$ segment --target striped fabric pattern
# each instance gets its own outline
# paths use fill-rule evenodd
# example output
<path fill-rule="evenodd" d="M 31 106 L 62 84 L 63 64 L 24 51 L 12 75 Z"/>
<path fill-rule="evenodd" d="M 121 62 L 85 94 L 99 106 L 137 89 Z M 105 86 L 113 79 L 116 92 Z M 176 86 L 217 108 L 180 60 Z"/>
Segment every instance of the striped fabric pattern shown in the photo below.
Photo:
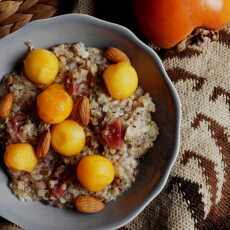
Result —
<path fill-rule="evenodd" d="M 193 44 L 179 52 L 176 49 L 162 52 L 164 57 L 164 63 L 169 74 L 176 87 L 180 97 L 182 105 L 181 145 L 180 154 L 172 172 L 166 189 L 145 211 L 124 229 L 151 229 L 162 230 L 166 229 L 179 230 L 226 230 L 230 229 L 230 27 L 219 33 L 217 41 L 212 41 L 206 34 L 203 41 L 199 45 Z"/>

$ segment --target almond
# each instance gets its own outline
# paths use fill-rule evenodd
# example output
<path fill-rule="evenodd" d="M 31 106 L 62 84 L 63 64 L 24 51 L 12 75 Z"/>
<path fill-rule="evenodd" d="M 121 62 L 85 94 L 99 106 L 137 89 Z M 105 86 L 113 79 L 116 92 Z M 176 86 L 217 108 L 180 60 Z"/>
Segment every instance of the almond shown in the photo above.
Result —
<path fill-rule="evenodd" d="M 71 119 L 76 120 L 74 121 L 79 121 L 79 107 L 82 101 L 82 96 L 77 96 L 74 101 L 73 107 L 71 115 Z"/>
<path fill-rule="evenodd" d="M 7 94 L 0 99 L 0 118 L 6 118 L 9 114 L 11 112 L 13 101 L 13 94 L 11 93 L 9 93 Z"/>
<path fill-rule="evenodd" d="M 23 1 L 3 1 L 1 2 L 0 3 L 0 22 L 4 21 L 6 19 L 16 13 L 20 6 L 22 2 Z"/>
<path fill-rule="evenodd" d="M 50 129 L 46 130 L 40 135 L 36 149 L 36 154 L 38 158 L 44 158 L 48 153 L 50 147 L 51 141 L 51 135 L 49 130 Z"/>
<path fill-rule="evenodd" d="M 37 19 L 41 19 L 46 18 L 53 16 L 56 12 L 57 10 L 54 6 L 43 4 L 38 3 L 40 4 L 35 4 L 34 6 L 29 9 L 29 13 L 32 14 L 33 14 L 33 20 Z"/>
<path fill-rule="evenodd" d="M 5 20 L 4 19 L 4 24 L 10 25 L 9 24 L 13 25 L 13 27 L 11 29 L 12 32 L 18 29 L 24 25 L 31 20 L 33 15 L 31 14 L 15 13 L 17 14 L 14 14 Z"/>
<path fill-rule="evenodd" d="M 112 47 L 108 47 L 110 48 L 107 48 L 104 54 L 105 57 L 110 61 L 114 63 L 125 62 L 123 61 L 130 62 L 130 60 L 126 54 L 121 50 L 117 48 Z"/>
<path fill-rule="evenodd" d="M 0 38 L 1 38 L 10 33 L 11 31 L 11 29 L 13 25 L 11 24 L 8 25 L 0 26 Z"/>
<path fill-rule="evenodd" d="M 19 12 L 26 12 L 24 11 L 28 10 L 33 6 L 39 2 L 39 0 L 24 0 L 22 4 L 20 5 Z"/>
<path fill-rule="evenodd" d="M 77 210 L 83 213 L 96 213 L 104 209 L 104 203 L 98 199 L 94 197 L 85 195 L 80 195 L 82 196 L 78 196 L 75 201 L 75 206 Z"/>
<path fill-rule="evenodd" d="M 87 126 L 89 124 L 90 118 L 90 103 L 88 97 L 84 96 L 83 96 L 81 101 L 79 105 L 79 116 L 80 122 L 83 124 L 81 125 Z"/>

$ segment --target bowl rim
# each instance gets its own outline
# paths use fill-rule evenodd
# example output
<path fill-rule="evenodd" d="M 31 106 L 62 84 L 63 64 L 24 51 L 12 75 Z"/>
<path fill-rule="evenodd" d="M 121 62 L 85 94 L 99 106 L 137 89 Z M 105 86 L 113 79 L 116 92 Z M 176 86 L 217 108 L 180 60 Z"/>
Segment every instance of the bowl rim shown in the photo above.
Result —
<path fill-rule="evenodd" d="M 127 216 L 114 224 L 109 225 L 109 229 L 114 229 L 119 228 L 127 224 L 135 218 L 139 214 L 140 214 L 151 201 L 158 196 L 166 184 L 170 173 L 179 153 L 180 143 L 180 129 L 182 113 L 181 108 L 181 104 L 179 96 L 166 71 L 162 61 L 156 52 L 139 39 L 132 31 L 125 27 L 121 25 L 103 20 L 90 15 L 75 13 L 71 13 L 69 14 L 59 15 L 51 18 L 36 20 L 29 23 L 24 26 L 18 30 L 6 36 L 0 40 L 0 45 L 7 42 L 15 37 L 20 36 L 20 34 L 25 32 L 30 29 L 41 24 L 48 23 L 52 23 L 59 20 L 63 20 L 71 18 L 75 20 L 80 18 L 85 20 L 91 23 L 97 24 L 103 27 L 111 28 L 115 32 L 119 31 L 122 35 L 122 33 L 130 40 L 137 45 L 146 53 L 154 59 L 160 70 L 161 75 L 169 88 L 175 106 L 176 116 L 175 146 L 173 146 L 171 159 L 168 163 L 168 167 L 165 171 L 163 176 L 162 176 L 158 185 L 145 199 L 136 209 L 131 211 Z M 13 220 L 1 213 L 2 216 L 10 221 L 15 222 Z M 100 229 L 108 229 L 108 227 Z"/>

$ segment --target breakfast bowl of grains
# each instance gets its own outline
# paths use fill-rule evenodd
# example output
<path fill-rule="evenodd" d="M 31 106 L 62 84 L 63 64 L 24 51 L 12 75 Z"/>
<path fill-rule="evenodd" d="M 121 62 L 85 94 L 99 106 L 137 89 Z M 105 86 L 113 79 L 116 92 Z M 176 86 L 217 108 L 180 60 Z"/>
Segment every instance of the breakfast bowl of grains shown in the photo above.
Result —
<path fill-rule="evenodd" d="M 0 215 L 26 229 L 38 230 L 43 229 L 69 230 L 76 229 L 112 229 L 119 228 L 133 219 L 159 194 L 165 185 L 179 149 L 179 130 L 181 114 L 179 98 L 157 54 L 138 39 L 134 34 L 124 27 L 84 15 L 70 14 L 31 23 L 0 41 L 1 58 L 0 69 L 0 140 L 1 144 L 0 181 Z"/>

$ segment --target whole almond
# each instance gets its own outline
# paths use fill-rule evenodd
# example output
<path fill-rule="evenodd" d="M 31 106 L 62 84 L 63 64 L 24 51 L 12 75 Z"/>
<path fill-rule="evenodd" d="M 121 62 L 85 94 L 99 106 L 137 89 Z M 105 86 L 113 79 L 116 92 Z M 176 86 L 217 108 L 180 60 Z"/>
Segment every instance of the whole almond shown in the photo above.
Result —
<path fill-rule="evenodd" d="M 94 197 L 85 195 L 80 195 L 82 196 L 78 196 L 75 201 L 75 206 L 77 210 L 83 213 L 96 213 L 104 209 L 104 203 L 98 199 Z"/>
<path fill-rule="evenodd" d="M 33 20 L 37 19 L 41 19 L 46 18 L 53 16 L 56 12 L 57 11 L 56 7 L 55 7 L 51 5 L 42 4 L 38 3 L 39 4 L 35 4 L 34 6 L 29 9 L 29 13 L 32 14 L 33 14 Z"/>
<path fill-rule="evenodd" d="M 84 96 L 83 96 L 81 101 L 79 105 L 79 116 L 80 122 L 83 124 L 81 125 L 87 126 L 89 124 L 90 118 L 90 103 L 88 97 Z"/>
<path fill-rule="evenodd" d="M 10 25 L 9 24 L 13 25 L 11 29 L 12 32 L 18 29 L 24 25 L 31 20 L 33 15 L 31 14 L 19 13 L 15 13 L 17 14 L 14 14 L 5 20 L 4 19 L 4 24 Z"/>
<path fill-rule="evenodd" d="M 38 143 L 36 147 L 36 154 L 38 158 L 44 158 L 48 153 L 50 147 L 51 141 L 51 135 L 49 129 L 47 130 L 45 130 L 39 137 Z"/>
<path fill-rule="evenodd" d="M 6 19 L 16 13 L 20 6 L 22 2 L 23 1 L 1 1 L 0 4 L 0 22 L 4 21 Z"/>
<path fill-rule="evenodd" d="M 19 11 L 20 12 L 24 12 L 29 9 L 37 3 L 40 1 L 38 0 L 24 0 L 20 6 Z"/>
<path fill-rule="evenodd" d="M 74 100 L 73 108 L 71 114 L 71 119 L 76 120 L 74 121 L 79 121 L 79 108 L 82 101 L 83 96 L 82 98 L 82 96 L 77 96 Z"/>
<path fill-rule="evenodd" d="M 9 25 L 0 26 L 0 38 L 4 37 L 5 35 L 9 34 L 13 26 L 13 24 L 9 24 Z"/>
<path fill-rule="evenodd" d="M 117 48 L 113 47 L 108 47 L 110 48 L 107 48 L 104 54 L 105 57 L 110 61 L 114 63 L 125 62 L 123 61 L 130 62 L 130 60 L 126 54 L 121 50 Z"/>
<path fill-rule="evenodd" d="M 9 114 L 12 108 L 13 102 L 13 94 L 11 93 L 9 93 L 7 94 L 0 99 L 0 118 L 6 118 Z"/>

